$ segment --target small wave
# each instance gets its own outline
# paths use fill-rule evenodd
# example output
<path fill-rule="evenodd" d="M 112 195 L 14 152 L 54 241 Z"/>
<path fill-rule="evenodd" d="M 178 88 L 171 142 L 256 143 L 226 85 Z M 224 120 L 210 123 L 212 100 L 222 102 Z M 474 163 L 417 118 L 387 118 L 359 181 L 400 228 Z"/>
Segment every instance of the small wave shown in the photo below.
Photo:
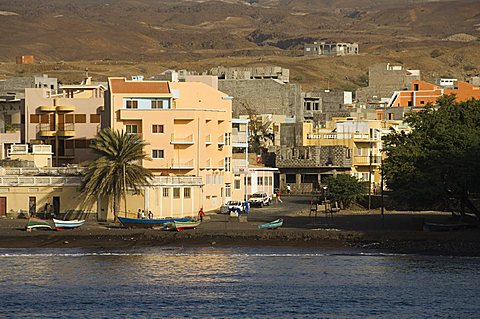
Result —
<path fill-rule="evenodd" d="M 77 257 L 100 256 L 140 256 L 146 254 L 140 253 L 125 253 L 105 252 L 91 253 L 0 253 L 0 258 L 23 257 Z"/>

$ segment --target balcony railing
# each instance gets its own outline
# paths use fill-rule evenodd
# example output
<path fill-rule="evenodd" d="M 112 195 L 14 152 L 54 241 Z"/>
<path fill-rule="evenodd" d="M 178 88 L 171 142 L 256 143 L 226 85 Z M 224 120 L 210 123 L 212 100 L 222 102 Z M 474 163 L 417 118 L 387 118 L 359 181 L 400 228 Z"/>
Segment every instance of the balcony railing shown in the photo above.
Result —
<path fill-rule="evenodd" d="M 231 138 L 232 140 L 232 145 L 237 144 L 245 144 L 249 141 L 247 141 L 247 136 L 246 132 L 239 132 L 236 134 L 232 134 Z"/>
<path fill-rule="evenodd" d="M 371 156 L 355 156 L 353 161 L 354 165 L 363 165 L 361 166 L 369 165 L 373 165 L 377 166 L 381 164 L 382 160 L 381 156 L 377 155 L 373 155 Z"/>
<path fill-rule="evenodd" d="M 173 160 L 171 162 L 171 169 L 187 169 L 189 170 L 194 168 L 193 161 L 194 160 L 192 160 L 185 162 L 181 162 Z"/>
<path fill-rule="evenodd" d="M 172 133 L 171 136 L 171 144 L 180 144 L 189 145 L 194 144 L 193 134 L 186 136 L 181 136 L 177 135 L 174 133 Z"/>

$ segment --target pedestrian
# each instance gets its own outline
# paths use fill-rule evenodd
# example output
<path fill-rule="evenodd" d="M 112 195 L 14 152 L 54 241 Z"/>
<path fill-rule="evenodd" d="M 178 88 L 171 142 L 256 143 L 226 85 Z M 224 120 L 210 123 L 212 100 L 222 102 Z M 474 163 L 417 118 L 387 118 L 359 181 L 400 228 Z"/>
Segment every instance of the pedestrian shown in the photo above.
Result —
<path fill-rule="evenodd" d="M 145 219 L 146 217 L 145 212 L 143 209 L 141 212 L 141 219 Z"/>
<path fill-rule="evenodd" d="M 148 217 L 149 219 L 153 219 L 153 213 L 150 211 L 149 210 Z"/>
<path fill-rule="evenodd" d="M 55 217 L 55 213 L 53 209 L 53 205 L 51 204 L 49 204 L 48 207 L 48 212 L 49 218 Z"/>
<path fill-rule="evenodd" d="M 275 198 L 275 202 L 278 203 L 278 199 L 276 195 L 276 191 L 274 191 L 272 197 Z"/>
<path fill-rule="evenodd" d="M 277 190 L 277 198 L 279 202 L 283 203 L 283 201 L 281 199 L 280 194 L 280 190 Z"/>
<path fill-rule="evenodd" d="M 205 214 L 204 215 L 203 207 L 201 208 L 200 209 L 198 214 L 201 222 L 203 222 L 203 218 Z"/>
<path fill-rule="evenodd" d="M 141 217 L 141 209 L 138 209 L 137 216 L 138 219 L 142 218 Z"/>
<path fill-rule="evenodd" d="M 287 195 L 290 195 L 291 189 L 291 188 L 290 184 L 287 184 Z"/>

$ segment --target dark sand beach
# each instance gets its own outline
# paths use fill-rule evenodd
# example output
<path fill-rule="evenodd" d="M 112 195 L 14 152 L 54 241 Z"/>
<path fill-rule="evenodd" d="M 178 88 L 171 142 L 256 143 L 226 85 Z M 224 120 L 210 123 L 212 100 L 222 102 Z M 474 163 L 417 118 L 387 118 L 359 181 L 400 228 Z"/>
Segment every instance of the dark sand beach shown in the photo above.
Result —
<path fill-rule="evenodd" d="M 277 210 L 254 211 L 249 215 L 248 222 L 239 222 L 237 218 L 216 214 L 209 214 L 206 221 L 196 229 L 179 232 L 170 232 L 159 229 L 126 229 L 114 224 L 90 222 L 78 229 L 59 231 L 25 231 L 26 219 L 0 219 L 0 248 L 64 247 L 105 248 L 119 248 L 157 246 L 280 246 L 288 246 L 330 248 L 356 248 L 397 253 L 463 256 L 480 256 L 480 232 L 478 228 L 455 231 L 423 231 L 423 221 L 446 222 L 450 221 L 450 214 L 437 212 L 389 212 L 385 214 L 383 221 L 378 211 L 345 211 L 338 214 L 333 218 L 327 218 L 321 213 L 316 218 L 303 211 L 283 213 Z M 259 230 L 256 225 L 280 217 L 284 218 L 284 227 L 276 230 Z"/>

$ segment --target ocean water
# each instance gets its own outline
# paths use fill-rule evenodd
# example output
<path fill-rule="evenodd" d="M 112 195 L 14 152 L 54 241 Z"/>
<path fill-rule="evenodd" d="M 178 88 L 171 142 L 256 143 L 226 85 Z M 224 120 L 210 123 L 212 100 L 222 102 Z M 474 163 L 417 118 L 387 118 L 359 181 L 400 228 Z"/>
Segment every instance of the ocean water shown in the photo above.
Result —
<path fill-rule="evenodd" d="M 342 251 L 277 247 L 237 248 L 156 248 L 121 250 L 49 249 L 0 249 L 0 318 L 257 318 L 479 318 L 480 312 L 478 297 L 480 290 L 480 259 L 370 253 L 353 250 Z"/>

